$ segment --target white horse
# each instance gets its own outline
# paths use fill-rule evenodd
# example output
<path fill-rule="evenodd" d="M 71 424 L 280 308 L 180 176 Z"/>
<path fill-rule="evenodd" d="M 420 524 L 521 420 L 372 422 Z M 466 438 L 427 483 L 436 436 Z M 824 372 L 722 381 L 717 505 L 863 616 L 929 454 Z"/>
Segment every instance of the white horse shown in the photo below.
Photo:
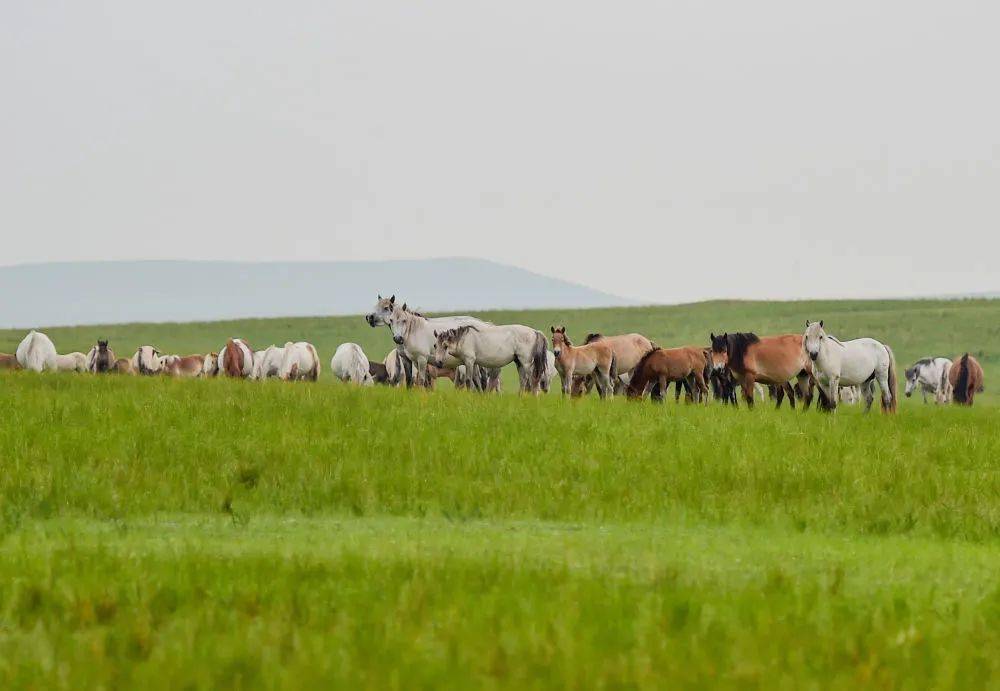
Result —
<path fill-rule="evenodd" d="M 836 409 L 841 386 L 859 386 L 865 398 L 867 413 L 870 409 L 874 398 L 874 383 L 878 382 L 881 393 L 882 412 L 895 412 L 897 404 L 897 387 L 894 355 L 888 346 L 874 339 L 862 338 L 842 342 L 826 333 L 823 328 L 823 321 L 807 323 L 803 341 L 803 348 L 813 364 L 813 374 L 822 393 L 826 398 L 830 409 Z"/>
<path fill-rule="evenodd" d="M 475 371 L 476 366 L 487 369 L 503 367 L 513 362 L 518 370 L 520 382 L 520 391 L 537 393 L 546 374 L 547 356 L 547 340 L 540 332 L 530 327 L 515 324 L 499 326 L 489 325 L 480 327 L 469 325 L 434 333 L 436 340 L 434 356 L 434 365 L 441 368 L 448 355 L 463 363 L 467 371 Z M 480 391 L 484 388 L 478 377 L 472 377 L 473 387 Z"/>
<path fill-rule="evenodd" d="M 861 392 L 859 386 L 841 386 L 839 393 L 839 401 L 848 404 L 853 405 L 857 403 L 861 400 Z"/>
<path fill-rule="evenodd" d="M 302 380 L 317 381 L 321 371 L 321 364 L 316 350 L 312 344 L 307 342 L 286 342 L 284 348 L 278 376 L 281 380 Z"/>
<path fill-rule="evenodd" d="M 17 361 L 23 369 L 39 372 L 56 369 L 56 361 L 57 353 L 53 343 L 48 336 L 43 333 L 31 330 L 18 345 L 15 355 Z"/>
<path fill-rule="evenodd" d="M 249 379 L 254 380 L 271 378 L 279 375 L 285 352 L 285 348 L 272 345 L 262 351 L 257 351 L 254 353 L 253 366 Z"/>
<path fill-rule="evenodd" d="M 81 352 L 73 352 L 66 354 L 57 354 L 55 360 L 55 369 L 58 371 L 63 371 L 88 372 L 88 356 Z"/>
<path fill-rule="evenodd" d="M 952 365 L 952 359 L 941 357 L 928 357 L 919 360 L 910 368 L 905 371 L 906 382 L 905 395 L 909 398 L 915 389 L 919 386 L 925 405 L 927 401 L 927 396 L 930 392 L 934 397 L 935 403 L 940 404 L 950 402 L 952 395 L 952 389 L 949 379 L 949 375 Z"/>
<path fill-rule="evenodd" d="M 153 375 L 160 374 L 163 368 L 163 362 L 160 353 L 155 347 L 149 345 L 145 345 L 138 348 L 131 361 L 132 366 L 137 373 L 144 375 Z"/>
<path fill-rule="evenodd" d="M 435 330 L 442 331 L 467 325 L 486 326 L 488 322 L 469 316 L 455 316 L 428 318 L 407 309 L 405 304 L 399 307 L 393 294 L 389 299 L 379 296 L 373 311 L 366 316 L 366 320 L 373 328 L 382 325 L 389 326 L 393 334 L 393 339 L 402 352 L 413 364 L 416 370 L 414 376 L 417 382 L 424 385 L 429 384 L 426 373 L 427 364 L 431 361 L 436 343 Z M 454 369 L 460 364 L 456 359 L 449 357 L 444 362 L 442 366 L 448 369 Z"/>
<path fill-rule="evenodd" d="M 369 361 L 360 346 L 354 343 L 342 343 L 336 350 L 331 362 L 331 368 L 335 377 L 343 381 L 368 386 L 374 384 L 374 380 L 370 372 Z"/>

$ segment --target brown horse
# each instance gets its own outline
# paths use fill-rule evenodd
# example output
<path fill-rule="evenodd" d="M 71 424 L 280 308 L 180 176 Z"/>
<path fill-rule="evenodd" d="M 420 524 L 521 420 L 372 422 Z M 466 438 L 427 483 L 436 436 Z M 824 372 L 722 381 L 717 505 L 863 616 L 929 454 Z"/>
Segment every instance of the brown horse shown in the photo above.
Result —
<path fill-rule="evenodd" d="M 958 404 L 972 406 L 975 394 L 984 390 L 984 375 L 980 363 L 968 353 L 954 360 L 948 374 L 948 378 L 953 390 L 951 399 Z"/>
<path fill-rule="evenodd" d="M 106 373 L 112 371 L 115 364 L 116 358 L 114 351 L 109 346 L 107 340 L 98 340 L 96 346 L 92 347 L 87 356 L 88 370 L 93 373 Z"/>
<path fill-rule="evenodd" d="M 248 376 L 252 368 L 252 356 L 253 350 L 243 339 L 235 338 L 237 339 L 230 338 L 227 341 L 223 351 L 220 355 L 223 363 L 222 369 L 225 374 L 230 377 L 242 378 Z"/>
<path fill-rule="evenodd" d="M 642 398 L 654 385 L 659 384 L 660 391 L 665 393 L 671 382 L 684 383 L 690 388 L 693 401 L 698 402 L 702 396 L 707 396 L 708 390 L 704 375 L 706 361 L 703 349 L 696 347 L 684 347 L 665 349 L 654 347 L 639 362 L 633 370 L 627 389 L 629 398 Z"/>
<path fill-rule="evenodd" d="M 552 344 L 556 368 L 562 378 L 562 389 L 564 394 L 570 393 L 575 374 L 594 377 L 600 397 L 613 396 L 614 390 L 613 382 L 617 377 L 617 363 L 614 349 L 607 339 L 599 339 L 583 346 L 573 346 L 565 332 L 565 326 L 551 326 Z"/>
<path fill-rule="evenodd" d="M 0 370 L 11 370 L 22 369 L 17 361 L 16 355 L 0 353 Z"/>
<path fill-rule="evenodd" d="M 789 334 L 762 338 L 752 333 L 727 333 L 720 336 L 710 335 L 713 369 L 718 370 L 728 368 L 742 388 L 747 405 L 752 407 L 754 400 L 754 384 L 758 382 L 765 385 L 782 386 L 788 394 L 790 406 L 794 408 L 795 392 L 790 383 L 790 379 L 797 379 L 801 391 L 806 390 L 811 372 L 811 364 L 802 344 L 803 336 L 799 334 Z"/>

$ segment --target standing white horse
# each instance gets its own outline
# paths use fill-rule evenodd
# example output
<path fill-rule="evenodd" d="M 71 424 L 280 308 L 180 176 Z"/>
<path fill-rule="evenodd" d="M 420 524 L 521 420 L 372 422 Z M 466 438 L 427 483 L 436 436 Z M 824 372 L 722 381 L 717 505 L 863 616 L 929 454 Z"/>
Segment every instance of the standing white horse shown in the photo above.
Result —
<path fill-rule="evenodd" d="M 366 321 L 373 327 L 386 324 L 392 330 L 394 342 L 399 346 L 402 352 L 415 366 L 415 376 L 417 383 L 428 385 L 427 364 L 432 359 L 436 341 L 434 331 L 442 331 L 467 325 L 488 326 L 488 322 L 469 316 L 455 316 L 428 318 L 397 304 L 394 296 L 383 299 L 380 295 L 373 311 L 366 316 Z M 460 363 L 454 358 L 448 357 L 441 366 L 448 369 L 455 369 Z"/>
<path fill-rule="evenodd" d="M 282 380 L 302 380 L 317 381 L 320 374 L 321 368 L 319 357 L 313 345 L 307 342 L 286 342 L 283 351 L 283 355 L 277 376 Z"/>
<path fill-rule="evenodd" d="M 355 343 L 342 343 L 336 350 L 331 360 L 331 368 L 334 376 L 342 381 L 367 386 L 374 384 L 374 380 L 370 370 L 369 361 L 360 346 Z"/>
<path fill-rule="evenodd" d="M 31 330 L 17 347 L 15 355 L 18 363 L 23 369 L 39 372 L 56 369 L 56 361 L 57 353 L 54 345 L 46 334 Z"/>
<path fill-rule="evenodd" d="M 442 367 L 445 359 L 450 356 L 463 363 L 467 371 L 474 371 L 477 365 L 482 368 L 501 368 L 513 362 L 518 369 L 521 392 L 531 391 L 537 394 L 546 375 L 547 355 L 547 342 L 541 332 L 529 327 L 515 324 L 499 326 L 475 326 L 469 325 L 434 333 L 436 340 L 434 356 L 434 366 Z M 482 391 L 482 385 L 477 377 L 472 377 L 473 388 Z"/>
<path fill-rule="evenodd" d="M 927 357 L 919 360 L 910 368 L 905 371 L 906 382 L 905 394 L 908 398 L 919 385 L 925 405 L 927 401 L 927 394 L 932 393 L 936 404 L 946 403 L 951 400 L 952 390 L 949 379 L 949 375 L 952 365 L 952 359 L 941 357 Z"/>
<path fill-rule="evenodd" d="M 257 351 L 254 353 L 252 370 L 249 379 L 254 380 L 265 379 L 278 376 L 280 372 L 282 361 L 284 357 L 285 348 L 272 345 L 262 351 Z"/>
<path fill-rule="evenodd" d="M 55 369 L 59 371 L 88 372 L 88 356 L 81 352 L 74 352 L 66 354 L 57 354 L 55 360 Z"/>
<path fill-rule="evenodd" d="M 859 386 L 865 398 L 867 413 L 870 409 L 874 398 L 874 383 L 878 382 L 881 393 L 882 412 L 893 413 L 897 409 L 897 387 L 894 355 L 888 346 L 874 339 L 861 338 L 843 342 L 824 332 L 823 321 L 807 323 L 803 341 L 803 348 L 813 364 L 813 374 L 821 391 L 826 398 L 830 409 L 836 409 L 841 386 Z"/>

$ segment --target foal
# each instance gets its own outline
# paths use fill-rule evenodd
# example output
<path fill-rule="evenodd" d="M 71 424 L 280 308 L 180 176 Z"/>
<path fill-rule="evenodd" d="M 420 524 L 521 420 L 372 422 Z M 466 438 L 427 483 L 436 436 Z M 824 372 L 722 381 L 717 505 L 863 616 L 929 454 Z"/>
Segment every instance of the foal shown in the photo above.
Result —
<path fill-rule="evenodd" d="M 617 365 L 613 347 L 602 339 L 582 346 L 573 346 L 566 334 L 564 326 L 556 327 L 552 325 L 552 348 L 555 359 L 555 366 L 561 377 L 563 394 L 570 393 L 574 375 L 591 376 L 594 380 L 601 398 L 614 396 L 613 380 L 617 377 Z"/>
<path fill-rule="evenodd" d="M 657 383 L 663 393 L 672 382 L 687 383 L 691 388 L 692 401 L 698 402 L 709 393 L 704 374 L 706 361 L 703 349 L 695 347 L 684 347 L 665 349 L 654 347 L 638 362 L 632 373 L 627 390 L 629 398 L 642 398 Z"/>

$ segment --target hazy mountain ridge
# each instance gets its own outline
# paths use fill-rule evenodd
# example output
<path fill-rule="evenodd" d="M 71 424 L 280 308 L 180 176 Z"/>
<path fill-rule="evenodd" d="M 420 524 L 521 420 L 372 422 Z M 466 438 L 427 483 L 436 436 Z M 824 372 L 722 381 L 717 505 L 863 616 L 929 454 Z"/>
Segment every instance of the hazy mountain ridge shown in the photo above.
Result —
<path fill-rule="evenodd" d="M 569 282 L 482 259 L 446 258 L 442 259 L 359 262 L 284 262 L 140 261 L 50 263 L 0 267 L 0 326 L 9 328 L 137 322 L 196 321 L 242 318 L 358 314 L 370 310 L 378 293 L 396 295 L 413 306 L 427 311 L 620 306 L 639 303 Z"/>

